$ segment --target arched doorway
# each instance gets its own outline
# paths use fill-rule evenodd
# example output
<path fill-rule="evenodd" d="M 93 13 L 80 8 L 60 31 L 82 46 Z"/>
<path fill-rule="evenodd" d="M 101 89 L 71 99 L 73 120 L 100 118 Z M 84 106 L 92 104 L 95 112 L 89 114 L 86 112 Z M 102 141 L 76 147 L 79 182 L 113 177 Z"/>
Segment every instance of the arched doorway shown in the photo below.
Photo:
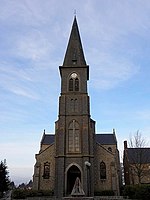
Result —
<path fill-rule="evenodd" d="M 67 193 L 68 195 L 71 194 L 75 181 L 78 176 L 81 181 L 81 173 L 78 167 L 74 165 L 70 167 L 67 173 Z"/>

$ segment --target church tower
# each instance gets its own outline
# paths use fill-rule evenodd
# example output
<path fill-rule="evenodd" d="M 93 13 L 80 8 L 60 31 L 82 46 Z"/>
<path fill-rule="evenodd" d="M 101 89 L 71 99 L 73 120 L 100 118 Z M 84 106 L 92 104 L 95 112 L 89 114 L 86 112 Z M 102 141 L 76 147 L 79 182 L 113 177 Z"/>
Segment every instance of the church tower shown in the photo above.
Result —
<path fill-rule="evenodd" d="M 94 165 L 94 148 L 95 123 L 90 117 L 90 107 L 89 98 L 87 90 L 87 82 L 89 79 L 89 67 L 86 63 L 83 50 L 78 27 L 77 21 L 75 16 L 73 23 L 71 32 L 64 60 L 63 65 L 59 67 L 60 71 L 61 81 L 61 93 L 59 99 L 59 111 L 58 120 L 55 124 L 55 166 L 55 195 L 59 197 L 64 196 L 71 194 L 72 189 L 74 185 L 76 178 L 79 177 L 84 191 L 87 196 L 93 195 L 94 189 L 93 165 Z"/>
<path fill-rule="evenodd" d="M 120 180 L 120 168 L 119 153 L 117 145 L 117 141 L 115 131 L 95 134 L 95 121 L 92 120 L 90 114 L 90 102 L 88 94 L 87 82 L 89 79 L 89 67 L 86 63 L 82 46 L 77 21 L 75 16 L 73 23 L 69 40 L 64 60 L 63 65 L 59 67 L 61 80 L 61 91 L 59 99 L 59 104 L 58 119 L 55 123 L 55 134 L 47 134 L 44 130 L 39 152 L 35 155 L 36 161 L 34 166 L 33 185 L 33 189 L 38 190 L 47 190 L 53 192 L 54 190 L 54 195 L 58 198 L 69 196 L 72 192 L 76 180 L 80 183 L 86 196 L 93 196 L 103 191 L 112 191 L 115 195 L 119 195 Z"/>

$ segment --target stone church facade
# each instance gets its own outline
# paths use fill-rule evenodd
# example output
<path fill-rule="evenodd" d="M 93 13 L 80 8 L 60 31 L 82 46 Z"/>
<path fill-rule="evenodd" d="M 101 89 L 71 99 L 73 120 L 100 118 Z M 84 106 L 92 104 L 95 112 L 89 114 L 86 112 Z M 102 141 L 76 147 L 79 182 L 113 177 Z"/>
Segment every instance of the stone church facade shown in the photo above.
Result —
<path fill-rule="evenodd" d="M 64 60 L 63 65 L 59 67 L 61 80 L 61 91 L 59 99 L 59 110 L 58 119 L 55 123 L 55 134 L 46 134 L 44 130 L 39 153 L 35 155 L 36 161 L 34 168 L 33 183 L 33 189 L 40 190 L 54 190 L 54 194 L 58 197 L 67 196 L 71 194 L 76 178 L 79 178 L 86 196 L 93 196 L 94 192 L 106 190 L 113 190 L 117 196 L 119 194 L 120 180 L 120 169 L 119 154 L 115 132 L 113 129 L 112 133 L 102 134 L 95 134 L 95 121 L 91 119 L 90 110 L 90 99 L 88 95 L 87 82 L 89 79 L 89 67 L 86 63 L 82 46 L 77 21 L 75 16 L 73 23 L 69 41 Z"/>

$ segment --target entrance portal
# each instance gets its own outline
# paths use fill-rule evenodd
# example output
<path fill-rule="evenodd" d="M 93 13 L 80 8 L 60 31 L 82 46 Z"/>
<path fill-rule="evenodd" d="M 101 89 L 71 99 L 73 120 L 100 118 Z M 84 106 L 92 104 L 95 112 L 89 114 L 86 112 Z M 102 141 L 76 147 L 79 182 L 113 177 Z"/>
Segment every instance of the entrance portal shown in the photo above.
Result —
<path fill-rule="evenodd" d="M 78 167 L 74 165 L 70 167 L 67 173 L 67 194 L 71 194 L 73 187 L 75 183 L 76 178 L 79 177 L 79 178 L 81 182 L 81 173 Z"/>

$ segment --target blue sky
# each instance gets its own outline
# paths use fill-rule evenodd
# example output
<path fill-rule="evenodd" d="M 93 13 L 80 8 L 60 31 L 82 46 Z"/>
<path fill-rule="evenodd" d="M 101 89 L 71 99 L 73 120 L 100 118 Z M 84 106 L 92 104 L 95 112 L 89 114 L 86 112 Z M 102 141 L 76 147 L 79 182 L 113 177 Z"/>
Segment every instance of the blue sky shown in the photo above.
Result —
<path fill-rule="evenodd" d="M 10 176 L 17 184 L 23 181 L 28 182 L 32 177 L 35 160 L 35 154 L 38 153 L 43 130 L 46 129 L 46 133 L 54 133 L 54 123 L 57 119 L 58 111 L 58 97 L 60 93 L 60 79 L 58 67 L 62 65 L 74 16 L 74 10 L 76 10 L 79 28 L 85 55 L 87 63 L 90 67 L 89 93 L 91 101 L 91 116 L 96 122 L 96 132 L 110 132 L 115 128 L 118 141 L 118 145 L 122 158 L 123 141 L 129 139 L 138 129 L 147 142 L 149 140 L 150 130 L 150 25 L 150 0 L 128 0 L 124 1 L 120 0 L 65 0 L 61 1 L 57 0 L 15 0 L 11 1 L 7 0 L 0 0 L 0 7 L 0 97 L 1 101 L 0 108 L 0 160 L 7 159 L 7 163 L 10 172 Z"/>

